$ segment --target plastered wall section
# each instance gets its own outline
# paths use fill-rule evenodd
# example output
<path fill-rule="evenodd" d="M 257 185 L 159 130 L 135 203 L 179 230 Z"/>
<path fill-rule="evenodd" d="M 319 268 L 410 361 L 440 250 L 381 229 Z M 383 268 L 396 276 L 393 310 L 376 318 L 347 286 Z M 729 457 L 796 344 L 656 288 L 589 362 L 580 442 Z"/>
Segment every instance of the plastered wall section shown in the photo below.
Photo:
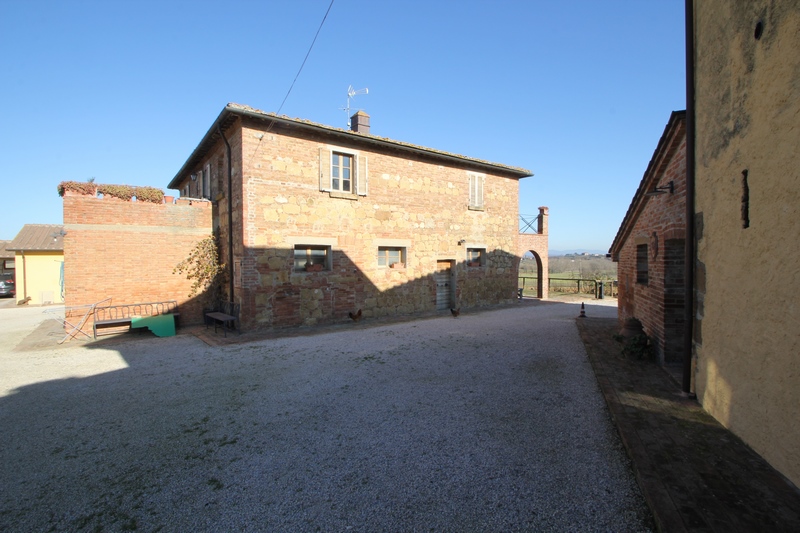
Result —
<path fill-rule="evenodd" d="M 188 255 L 197 242 L 211 234 L 211 209 L 208 202 L 199 202 L 192 205 L 156 204 L 141 202 L 128 202 L 112 198 L 98 198 L 90 196 L 64 196 L 64 249 L 65 303 L 66 307 L 88 305 L 111 297 L 111 304 L 120 304 L 178 300 L 181 314 L 180 323 L 184 325 L 202 323 L 201 303 L 189 297 L 191 281 L 173 271 L 175 266 Z"/>
<path fill-rule="evenodd" d="M 657 171 L 656 178 L 646 188 L 652 191 L 657 185 L 665 189 L 673 181 L 674 192 L 644 198 L 641 210 L 619 252 L 618 277 L 619 281 L 618 312 L 620 329 L 627 318 L 637 318 L 642 322 L 645 332 L 653 342 L 658 362 L 663 364 L 680 360 L 683 319 L 683 249 L 685 245 L 686 159 L 686 140 L 685 131 L 682 127 L 678 133 L 680 139 Z M 640 243 L 648 246 L 648 283 L 637 283 L 637 247 Z M 680 252 L 680 257 L 674 258 L 676 252 Z"/>
<path fill-rule="evenodd" d="M 514 301 L 518 269 L 518 179 L 485 173 L 484 191 L 485 207 L 481 210 L 469 210 L 469 179 L 467 167 L 448 166 L 399 152 L 382 151 L 356 144 L 337 145 L 325 137 L 294 133 L 246 119 L 225 132 L 233 150 L 235 285 L 244 327 L 280 327 L 349 321 L 348 313 L 361 309 L 363 317 L 408 315 L 436 311 L 435 271 L 446 261 L 452 262 L 452 302 L 455 307 L 471 308 Z M 320 190 L 320 148 L 354 152 L 367 161 L 368 193 L 344 198 Z M 295 244 L 330 245 L 331 267 L 322 272 L 296 272 L 293 264 Z M 400 268 L 379 267 L 377 257 L 379 247 L 402 248 L 405 262 Z M 485 260 L 481 266 L 467 266 L 467 248 L 485 249 Z M 227 234 L 227 220 L 221 209 L 227 200 L 220 199 L 220 235 Z M 213 162 L 225 155 L 220 142 L 206 159 Z M 225 192 L 223 180 L 217 182 Z"/>
<path fill-rule="evenodd" d="M 46 304 L 63 303 L 61 291 L 61 266 L 64 260 L 63 254 L 49 252 L 16 252 L 15 265 L 17 265 L 16 282 L 16 298 L 19 302 L 29 296 L 29 304 L 38 305 Z"/>
<path fill-rule="evenodd" d="M 739 436 L 793 482 L 800 485 L 800 424 L 796 423 L 800 406 L 800 374 L 798 367 L 800 348 L 800 307 L 796 301 L 800 290 L 800 78 L 800 4 L 788 1 L 731 2 L 721 0 L 695 3 L 697 146 L 697 316 L 695 331 L 697 367 L 694 386 L 705 409 Z"/>

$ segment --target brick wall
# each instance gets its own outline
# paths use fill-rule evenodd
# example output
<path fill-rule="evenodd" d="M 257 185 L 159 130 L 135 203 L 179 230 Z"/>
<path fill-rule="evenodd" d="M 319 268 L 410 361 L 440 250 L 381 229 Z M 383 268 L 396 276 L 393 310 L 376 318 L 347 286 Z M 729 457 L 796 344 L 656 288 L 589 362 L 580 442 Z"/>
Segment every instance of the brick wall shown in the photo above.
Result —
<path fill-rule="evenodd" d="M 191 283 L 183 276 L 173 273 L 174 266 L 186 257 L 197 242 L 211 233 L 211 221 L 212 211 L 208 202 L 195 202 L 191 205 L 157 204 L 142 202 L 127 202 L 118 199 L 68 195 L 63 199 L 64 215 L 65 305 L 69 307 L 91 304 L 110 297 L 113 304 L 175 300 L 180 303 L 182 324 L 201 323 L 202 317 L 199 301 L 188 299 Z"/>
<path fill-rule="evenodd" d="M 538 233 L 533 234 L 529 233 L 519 235 L 519 245 L 518 254 L 521 258 L 525 253 L 529 252 L 533 253 L 536 261 L 538 270 L 537 274 L 538 278 L 537 285 L 537 297 L 547 299 L 549 295 L 549 256 L 548 252 L 549 242 L 548 230 L 549 222 L 549 209 L 544 206 L 539 207 L 539 214 L 537 228 Z"/>
<path fill-rule="evenodd" d="M 620 250 L 618 262 L 619 296 L 618 304 L 620 327 L 628 317 L 635 317 L 642 321 L 645 332 L 654 342 L 657 358 L 661 364 L 680 361 L 682 357 L 683 313 L 683 252 L 685 233 L 686 169 L 685 152 L 686 148 L 685 131 L 681 126 L 677 131 L 668 151 L 650 179 L 645 184 L 645 190 L 651 190 L 656 186 L 666 187 L 673 180 L 674 194 L 667 193 L 644 198 L 634 224 Z M 648 256 L 648 280 L 646 284 L 636 282 L 636 246 L 646 243 Z"/>
<path fill-rule="evenodd" d="M 364 145 L 332 146 L 329 137 L 287 129 L 241 118 L 225 131 L 233 152 L 234 276 L 236 298 L 242 305 L 243 327 L 278 327 L 348 321 L 347 312 L 361 309 L 364 317 L 416 314 L 435 311 L 437 261 L 450 260 L 455 266 L 452 281 L 455 285 L 453 306 L 468 308 L 514 301 L 518 271 L 518 179 L 486 173 L 484 186 L 485 210 L 469 210 L 469 172 L 477 169 L 442 164 L 442 160 Z M 320 190 L 320 148 L 350 149 L 368 161 L 368 195 L 345 199 Z M 293 266 L 294 244 L 327 243 L 332 249 L 330 268 L 323 272 L 295 272 Z M 405 267 L 396 269 L 377 266 L 378 246 L 397 246 L 406 250 Z M 218 199 L 224 255 L 227 251 L 227 194 L 224 179 L 211 179 L 218 186 L 211 196 Z M 466 265 L 467 248 L 486 248 L 486 261 L 480 268 Z M 224 161 L 224 144 L 220 140 L 198 166 Z"/>

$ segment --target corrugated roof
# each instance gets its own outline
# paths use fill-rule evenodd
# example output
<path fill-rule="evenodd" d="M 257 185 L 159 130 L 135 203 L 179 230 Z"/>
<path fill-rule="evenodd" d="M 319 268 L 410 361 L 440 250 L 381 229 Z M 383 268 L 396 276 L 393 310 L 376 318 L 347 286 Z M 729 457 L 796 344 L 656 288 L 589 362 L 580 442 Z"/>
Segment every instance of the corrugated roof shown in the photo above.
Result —
<path fill-rule="evenodd" d="M 678 148 L 682 136 L 685 132 L 686 110 L 673 111 L 651 159 L 612 244 L 608 252 L 613 256 L 618 255 L 629 233 L 632 229 L 647 199 L 646 192 L 651 189 L 651 181 L 655 179 L 658 173 L 663 170 L 659 165 L 665 164 L 665 157 Z"/>
<path fill-rule="evenodd" d="M 11 241 L 5 240 L 0 240 L 0 259 L 14 259 L 15 255 L 14 252 L 7 249 Z"/>
<path fill-rule="evenodd" d="M 298 119 L 266 112 L 241 104 L 229 103 L 220 114 L 194 151 L 168 185 L 168 189 L 176 189 L 184 178 L 214 146 L 219 139 L 219 129 L 226 129 L 238 115 L 276 123 L 286 126 L 313 131 L 347 139 L 352 143 L 377 145 L 382 147 L 416 153 L 443 160 L 456 161 L 474 168 L 480 168 L 512 176 L 518 179 L 534 175 L 529 170 L 519 167 L 505 165 L 393 140 L 378 136 L 324 125 L 302 119 Z"/>
<path fill-rule="evenodd" d="M 63 238 L 64 234 L 63 225 L 37 224 L 26 224 L 6 248 L 11 251 L 63 251 Z"/>

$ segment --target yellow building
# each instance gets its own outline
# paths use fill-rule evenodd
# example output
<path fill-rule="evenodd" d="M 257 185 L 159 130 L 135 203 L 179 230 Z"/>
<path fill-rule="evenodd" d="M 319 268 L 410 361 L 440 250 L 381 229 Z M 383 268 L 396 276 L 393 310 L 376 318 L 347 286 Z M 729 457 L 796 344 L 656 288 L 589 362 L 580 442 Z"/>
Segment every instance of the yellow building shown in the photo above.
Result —
<path fill-rule="evenodd" d="M 16 301 L 36 305 L 64 303 L 63 266 L 64 262 L 63 243 L 63 225 L 54 225 L 26 224 L 6 248 L 15 253 L 16 289 Z"/>
<path fill-rule="evenodd" d="M 694 388 L 701 405 L 794 483 L 800 486 L 800 357 L 800 190 L 800 3 L 794 0 L 706 0 L 693 2 L 693 84 L 696 131 L 694 226 L 696 236 L 694 350 Z"/>

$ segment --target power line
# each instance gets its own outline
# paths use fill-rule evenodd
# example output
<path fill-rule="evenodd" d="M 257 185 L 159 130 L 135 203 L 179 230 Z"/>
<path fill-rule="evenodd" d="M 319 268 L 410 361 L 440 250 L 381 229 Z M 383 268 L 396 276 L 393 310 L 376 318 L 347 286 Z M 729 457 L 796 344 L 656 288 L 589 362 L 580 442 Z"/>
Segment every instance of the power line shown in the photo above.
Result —
<path fill-rule="evenodd" d="M 303 61 L 293 81 L 276 114 L 280 114 L 281 110 L 293 88 L 308 58 L 320 32 L 331 9 L 335 0 L 331 0 L 328 8 L 321 22 L 313 40 Z"/>

